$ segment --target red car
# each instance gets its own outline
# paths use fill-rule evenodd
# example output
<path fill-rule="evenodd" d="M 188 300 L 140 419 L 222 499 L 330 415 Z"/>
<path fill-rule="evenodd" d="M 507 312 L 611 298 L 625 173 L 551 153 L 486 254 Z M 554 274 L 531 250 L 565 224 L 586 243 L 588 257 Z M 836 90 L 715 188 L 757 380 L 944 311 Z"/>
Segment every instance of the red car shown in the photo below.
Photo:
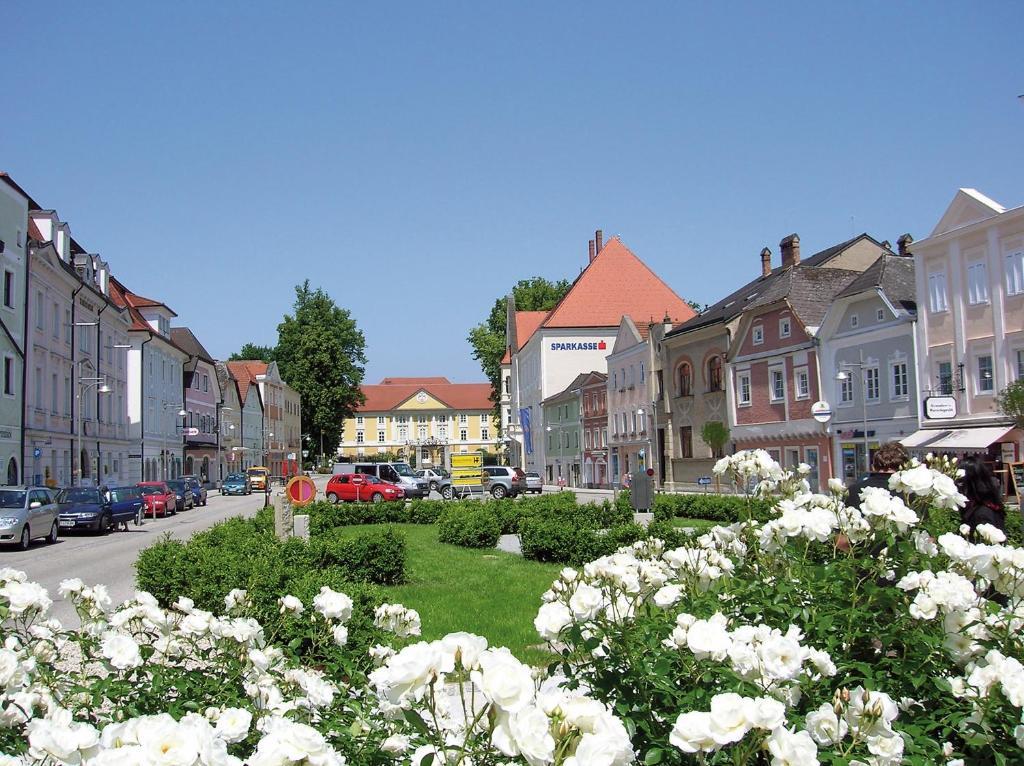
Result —
<path fill-rule="evenodd" d="M 152 514 L 154 518 L 158 515 L 163 516 L 176 513 L 176 493 L 163 481 L 150 481 L 137 484 L 141 491 L 142 495 L 144 515 Z"/>
<path fill-rule="evenodd" d="M 382 480 L 372 475 L 354 473 L 335 475 L 327 483 L 326 496 L 333 504 L 343 501 L 364 502 L 378 502 L 400 500 L 404 498 L 404 490 L 396 485 Z"/>

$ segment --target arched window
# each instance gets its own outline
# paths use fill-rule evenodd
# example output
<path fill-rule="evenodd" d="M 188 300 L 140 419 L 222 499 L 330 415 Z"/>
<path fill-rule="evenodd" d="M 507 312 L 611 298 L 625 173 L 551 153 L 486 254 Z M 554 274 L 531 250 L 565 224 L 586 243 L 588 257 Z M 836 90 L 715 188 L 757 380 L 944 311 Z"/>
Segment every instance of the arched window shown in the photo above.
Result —
<path fill-rule="evenodd" d="M 18 484 L 18 468 L 17 461 L 12 457 L 9 461 L 7 472 L 7 485 L 14 485 Z"/>
<path fill-rule="evenodd" d="M 716 354 L 708 360 L 708 391 L 719 391 L 723 390 L 722 368 L 722 358 Z"/>
<path fill-rule="evenodd" d="M 677 390 L 679 396 L 690 396 L 692 393 L 692 377 L 693 379 L 691 364 L 684 362 L 677 367 Z"/>

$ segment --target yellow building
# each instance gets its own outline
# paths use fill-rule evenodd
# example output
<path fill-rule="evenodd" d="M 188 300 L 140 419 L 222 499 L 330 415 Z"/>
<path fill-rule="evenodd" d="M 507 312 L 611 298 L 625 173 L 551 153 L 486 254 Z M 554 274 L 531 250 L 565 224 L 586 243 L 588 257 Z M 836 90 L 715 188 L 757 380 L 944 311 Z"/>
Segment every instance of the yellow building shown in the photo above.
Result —
<path fill-rule="evenodd" d="M 443 377 L 418 378 L 384 378 L 380 384 L 362 386 L 365 402 L 352 417 L 345 421 L 338 451 L 343 458 L 354 459 L 388 453 L 402 456 L 419 467 L 449 467 L 451 453 L 497 452 L 499 447 L 497 422 L 494 418 L 490 383 L 452 383 Z"/>

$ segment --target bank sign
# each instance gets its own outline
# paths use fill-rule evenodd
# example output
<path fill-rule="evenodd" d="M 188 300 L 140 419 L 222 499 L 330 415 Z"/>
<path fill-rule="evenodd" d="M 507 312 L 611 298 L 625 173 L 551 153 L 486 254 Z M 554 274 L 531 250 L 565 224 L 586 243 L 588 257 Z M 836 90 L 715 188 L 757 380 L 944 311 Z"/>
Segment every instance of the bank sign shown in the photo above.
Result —
<path fill-rule="evenodd" d="M 586 351 L 607 350 L 607 343 L 603 341 L 585 342 L 552 342 L 550 346 L 551 351 Z"/>

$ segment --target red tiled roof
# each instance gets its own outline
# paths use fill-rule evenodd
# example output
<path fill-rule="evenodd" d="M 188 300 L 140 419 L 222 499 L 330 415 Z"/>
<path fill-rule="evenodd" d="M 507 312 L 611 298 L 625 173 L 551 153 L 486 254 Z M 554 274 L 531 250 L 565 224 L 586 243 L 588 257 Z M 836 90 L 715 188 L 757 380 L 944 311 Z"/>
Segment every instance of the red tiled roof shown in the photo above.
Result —
<path fill-rule="evenodd" d="M 451 382 L 445 377 L 437 376 L 439 377 L 386 377 L 381 381 L 380 385 L 411 384 L 447 384 Z"/>
<path fill-rule="evenodd" d="M 250 386 L 257 384 L 257 376 L 265 374 L 268 366 L 267 363 L 259 360 L 239 360 L 237 361 L 228 361 L 227 365 L 230 372 L 238 381 L 239 395 L 241 401 L 244 405 Z"/>
<path fill-rule="evenodd" d="M 695 311 L 617 238 L 613 237 L 576 280 L 566 295 L 543 322 L 544 327 L 560 328 L 575 327 L 617 327 L 623 315 L 631 315 L 638 325 L 661 320 L 667 315 L 675 325 L 694 317 Z"/>
<path fill-rule="evenodd" d="M 517 351 L 522 349 L 550 313 L 549 311 L 516 311 L 515 316 L 515 325 L 517 342 L 518 346 Z M 511 361 L 511 350 L 506 347 L 506 352 L 501 361 L 501 364 L 509 364 Z"/>
<path fill-rule="evenodd" d="M 138 295 L 127 288 L 115 278 L 110 277 L 111 293 L 113 296 L 115 289 L 119 297 L 115 299 L 115 303 L 124 308 L 137 309 L 141 307 L 159 307 L 163 308 L 171 314 L 169 315 L 176 317 L 177 315 L 170 307 L 163 303 L 155 300 Z M 141 314 L 139 316 L 141 320 Z"/>
<path fill-rule="evenodd" d="M 420 385 L 408 384 L 391 384 L 363 385 L 361 389 L 366 401 L 356 410 L 359 412 L 384 412 L 392 410 L 415 395 L 421 390 L 451 408 L 458 410 L 490 410 L 493 406 L 491 399 L 491 387 L 489 383 L 429 383 Z"/>
<path fill-rule="evenodd" d="M 116 279 L 111 277 L 109 281 L 109 289 L 110 297 L 114 304 L 120 308 L 127 310 L 132 321 L 131 330 L 152 332 L 152 328 L 144 319 L 139 311 L 130 303 L 129 298 L 130 292 Z"/>

